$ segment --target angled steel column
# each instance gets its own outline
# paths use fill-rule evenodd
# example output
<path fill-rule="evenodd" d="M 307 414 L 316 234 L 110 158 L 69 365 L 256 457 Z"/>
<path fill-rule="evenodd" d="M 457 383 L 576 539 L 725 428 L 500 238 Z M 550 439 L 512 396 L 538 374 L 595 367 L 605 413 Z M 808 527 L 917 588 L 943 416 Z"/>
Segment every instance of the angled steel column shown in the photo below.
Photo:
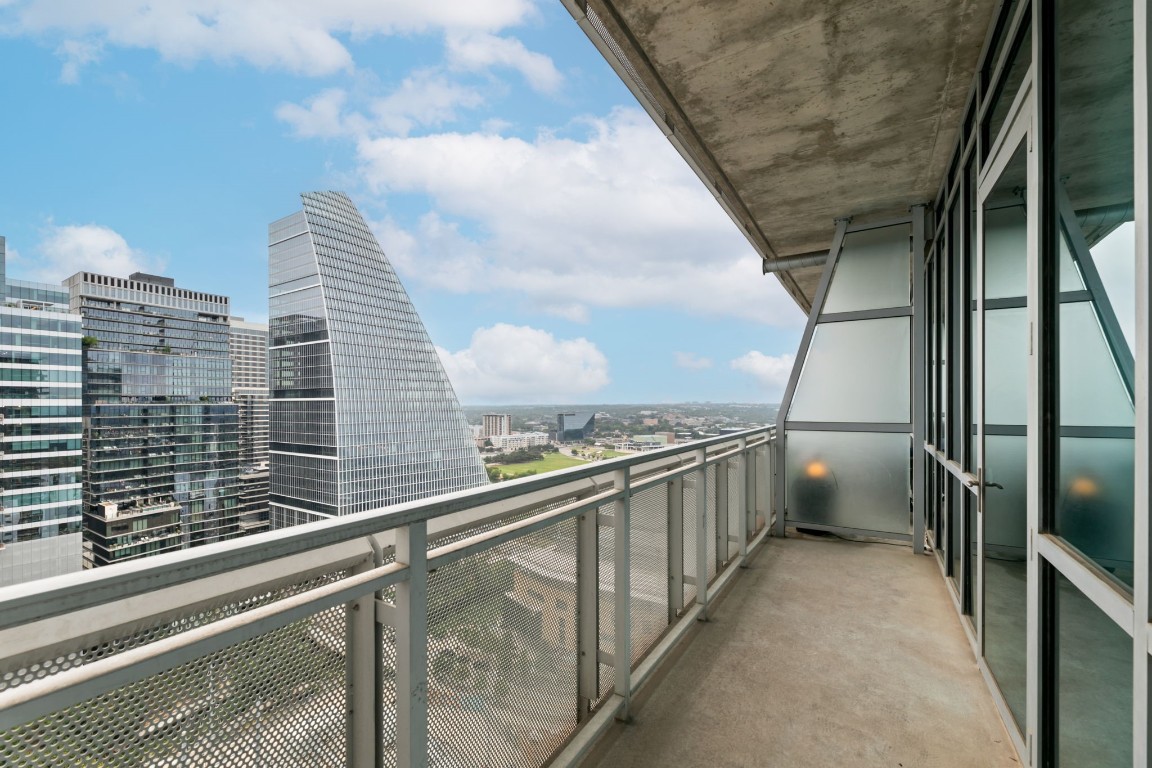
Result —
<path fill-rule="evenodd" d="M 913 464 L 912 479 L 913 549 L 916 554 L 924 553 L 926 520 L 926 501 L 924 497 L 925 473 L 925 454 L 923 448 L 926 431 L 926 373 L 927 365 L 925 345 L 926 327 L 924 284 L 926 209 L 924 205 L 912 206 L 912 301 L 913 305 L 911 362 L 912 392 L 912 450 Z"/>
<path fill-rule="evenodd" d="M 786 422 L 798 381 L 811 345 L 812 338 L 822 310 L 836 265 L 839 259 L 845 235 L 851 218 L 836 219 L 836 226 L 828 256 L 797 352 L 788 383 L 777 414 L 777 421 L 774 472 L 775 535 L 784 537 L 786 526 Z"/>
<path fill-rule="evenodd" d="M 397 755 L 399 768 L 423 768 L 428 765 L 428 667 L 427 663 L 428 613 L 427 528 L 425 520 L 397 528 L 395 543 L 396 561 L 408 565 L 409 579 L 396 585 L 396 638 L 397 652 L 396 675 L 397 701 Z"/>

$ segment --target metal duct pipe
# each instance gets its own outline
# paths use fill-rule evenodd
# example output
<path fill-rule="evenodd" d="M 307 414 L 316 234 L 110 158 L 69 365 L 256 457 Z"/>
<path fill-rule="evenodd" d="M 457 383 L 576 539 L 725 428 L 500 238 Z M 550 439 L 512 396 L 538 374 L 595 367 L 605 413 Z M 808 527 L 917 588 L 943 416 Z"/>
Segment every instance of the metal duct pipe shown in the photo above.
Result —
<path fill-rule="evenodd" d="M 766 274 L 808 267 L 823 266 L 827 260 L 829 255 L 827 251 L 821 251 L 778 258 L 773 260 L 763 260 L 763 273 Z"/>

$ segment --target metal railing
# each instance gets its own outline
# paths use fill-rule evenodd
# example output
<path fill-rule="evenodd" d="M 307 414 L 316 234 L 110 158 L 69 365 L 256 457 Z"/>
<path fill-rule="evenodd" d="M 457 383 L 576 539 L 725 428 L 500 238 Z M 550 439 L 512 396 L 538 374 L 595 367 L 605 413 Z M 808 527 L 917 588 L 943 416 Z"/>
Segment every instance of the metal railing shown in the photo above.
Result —
<path fill-rule="evenodd" d="M 525 766 L 574 763 L 612 720 L 628 718 L 631 697 L 771 528 L 773 429 L 764 428 L 260 535 L 0 591 L 0 765 L 27 766 Z"/>

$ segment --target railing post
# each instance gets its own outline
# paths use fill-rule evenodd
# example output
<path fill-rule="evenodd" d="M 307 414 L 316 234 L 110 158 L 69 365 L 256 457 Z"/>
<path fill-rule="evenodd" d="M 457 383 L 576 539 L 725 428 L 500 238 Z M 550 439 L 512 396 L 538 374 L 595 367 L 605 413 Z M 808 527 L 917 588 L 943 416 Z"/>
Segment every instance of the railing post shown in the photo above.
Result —
<path fill-rule="evenodd" d="M 683 530 L 684 524 L 683 501 L 683 476 L 677 476 L 668 482 L 668 550 L 668 623 L 673 624 L 684 607 L 684 548 Z"/>
<path fill-rule="evenodd" d="M 754 491 L 754 485 L 749 479 L 754 476 L 749 470 L 754 464 L 754 449 L 748 450 L 746 437 L 739 440 L 740 453 L 737 459 L 737 497 L 735 501 L 737 512 L 737 522 L 738 554 L 740 567 L 746 567 L 748 541 L 750 529 L 748 515 L 748 498 L 750 489 Z"/>
<path fill-rule="evenodd" d="M 598 517 L 597 510 L 592 509 L 579 516 L 577 526 L 577 620 L 578 674 L 578 717 L 581 722 L 589 717 L 593 704 L 599 697 L 599 558 Z"/>
<path fill-rule="evenodd" d="M 369 593 L 345 604 L 346 653 L 345 657 L 347 728 L 346 737 L 349 768 L 370 768 L 380 764 L 380 679 L 379 675 L 380 639 L 375 615 L 375 593 Z M 353 576 L 371 569 L 377 564 L 372 559 L 351 569 Z"/>
<path fill-rule="evenodd" d="M 628 466 L 614 473 L 614 487 L 624 492 L 622 497 L 614 502 L 613 522 L 614 540 L 614 629 L 615 638 L 613 652 L 615 692 L 625 700 L 616 716 L 620 720 L 630 722 L 630 706 L 632 689 L 631 677 L 630 526 L 630 475 Z"/>
<path fill-rule="evenodd" d="M 699 466 L 696 479 L 695 522 L 696 534 L 695 538 L 696 548 L 696 602 L 703 607 L 697 620 L 708 621 L 708 574 L 707 551 L 708 538 L 707 529 L 707 453 L 705 448 L 695 451 L 696 462 Z"/>
<path fill-rule="evenodd" d="M 725 459 L 716 464 L 716 551 L 715 556 L 718 572 L 722 563 L 727 562 L 729 550 L 729 486 L 728 482 L 729 460 Z"/>
<path fill-rule="evenodd" d="M 397 755 L 399 768 L 425 768 L 428 764 L 428 675 L 427 652 L 428 599 L 427 542 L 427 522 L 419 521 L 396 529 L 396 562 L 408 565 L 408 580 L 396 585 L 397 705 Z"/>

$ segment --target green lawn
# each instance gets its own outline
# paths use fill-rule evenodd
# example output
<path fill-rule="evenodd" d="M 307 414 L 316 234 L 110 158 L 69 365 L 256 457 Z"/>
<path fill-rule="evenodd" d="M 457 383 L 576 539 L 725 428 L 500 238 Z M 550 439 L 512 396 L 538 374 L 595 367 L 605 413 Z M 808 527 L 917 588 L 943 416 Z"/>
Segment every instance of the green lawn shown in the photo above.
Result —
<path fill-rule="evenodd" d="M 517 477 L 533 472 L 537 474 L 542 474 L 583 464 L 588 462 L 557 453 L 553 453 L 540 460 L 526 463 L 490 465 L 499 467 L 502 474 L 509 479 Z"/>

